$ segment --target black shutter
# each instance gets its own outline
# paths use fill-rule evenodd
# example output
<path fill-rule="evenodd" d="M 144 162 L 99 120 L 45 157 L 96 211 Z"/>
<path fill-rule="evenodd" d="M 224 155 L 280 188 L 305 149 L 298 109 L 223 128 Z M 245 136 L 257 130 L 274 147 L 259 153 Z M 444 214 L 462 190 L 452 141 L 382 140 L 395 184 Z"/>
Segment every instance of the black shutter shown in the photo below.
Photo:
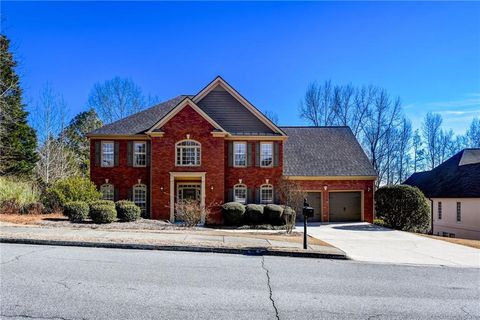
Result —
<path fill-rule="evenodd" d="M 229 189 L 228 190 L 228 194 L 227 201 L 229 202 L 233 202 L 234 200 L 233 189 L 231 188 Z"/>
<path fill-rule="evenodd" d="M 275 204 L 280 204 L 280 200 L 279 193 L 274 187 L 273 194 L 273 200 Z"/>
<path fill-rule="evenodd" d="M 253 164 L 253 147 L 252 143 L 247 143 L 247 167 L 251 167 Z"/>
<path fill-rule="evenodd" d="M 152 142 L 148 141 L 146 143 L 146 165 L 149 166 L 150 166 L 151 162 L 151 143 Z"/>
<path fill-rule="evenodd" d="M 127 196 L 128 200 L 133 201 L 133 188 L 129 188 L 128 190 L 128 194 Z"/>
<path fill-rule="evenodd" d="M 256 188 L 255 193 L 255 203 L 259 204 L 260 202 L 260 188 Z"/>
<path fill-rule="evenodd" d="M 230 141 L 228 143 L 228 165 L 229 167 L 233 167 L 233 143 L 234 142 Z"/>
<path fill-rule="evenodd" d="M 95 141 L 95 166 L 101 166 L 101 141 Z"/>
<path fill-rule="evenodd" d="M 273 145 L 273 164 L 276 168 L 279 164 L 279 142 L 274 142 Z"/>
<path fill-rule="evenodd" d="M 128 141 L 127 146 L 127 166 L 132 166 L 133 164 L 133 143 L 132 141 Z"/>
<path fill-rule="evenodd" d="M 119 192 L 118 188 L 114 188 L 114 200 L 115 202 L 119 200 Z"/>
<path fill-rule="evenodd" d="M 247 189 L 247 197 L 246 202 L 247 204 L 252 203 L 256 202 L 255 201 L 253 191 L 252 189 Z"/>
<path fill-rule="evenodd" d="M 120 142 L 116 141 L 114 143 L 114 166 L 118 166 L 119 164 L 119 143 Z"/>
<path fill-rule="evenodd" d="M 260 142 L 257 142 L 255 145 L 255 160 L 256 158 L 255 165 L 258 167 L 260 167 Z"/>

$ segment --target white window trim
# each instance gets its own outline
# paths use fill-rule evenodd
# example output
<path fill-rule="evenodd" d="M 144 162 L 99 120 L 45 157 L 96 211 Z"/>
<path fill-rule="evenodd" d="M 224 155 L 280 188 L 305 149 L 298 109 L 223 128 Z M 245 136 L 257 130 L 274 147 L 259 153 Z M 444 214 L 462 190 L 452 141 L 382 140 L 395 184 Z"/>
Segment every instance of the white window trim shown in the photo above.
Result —
<path fill-rule="evenodd" d="M 243 204 L 246 204 L 248 196 L 248 189 L 246 185 L 244 184 L 236 184 L 233 189 L 233 201 L 236 202 Z M 235 191 L 240 189 L 244 189 L 245 191 L 245 196 L 244 201 L 237 201 L 236 195 Z"/>
<path fill-rule="evenodd" d="M 274 149 L 273 142 L 260 142 L 260 153 L 259 157 L 260 163 L 260 167 L 266 168 L 270 168 L 273 167 L 274 161 Z M 271 165 L 263 165 L 262 162 L 262 145 L 269 145 L 271 146 L 272 154 L 272 160 L 270 164 Z"/>
<path fill-rule="evenodd" d="M 147 186 L 144 184 L 137 184 L 133 186 L 132 195 L 132 201 L 143 210 L 142 211 L 142 213 L 146 211 L 147 209 L 147 199 L 148 195 L 147 190 Z M 146 191 L 145 192 L 145 200 L 139 201 L 138 203 L 143 203 L 144 207 L 143 208 L 137 204 L 137 202 L 135 198 L 135 192 L 137 189 Z"/>
<path fill-rule="evenodd" d="M 195 140 L 191 139 L 186 139 L 184 140 L 178 141 L 175 145 L 175 165 L 178 167 L 197 167 L 201 166 L 202 160 L 201 143 Z M 197 164 L 192 165 L 188 164 L 184 164 L 178 163 L 178 157 L 179 147 L 180 149 L 187 148 L 198 148 L 199 158 L 199 163 Z M 189 141 L 194 142 L 198 144 L 198 146 L 179 146 L 179 144 Z M 180 158 L 180 163 L 181 161 L 181 156 Z"/>
<path fill-rule="evenodd" d="M 133 144 L 133 167 L 146 167 L 147 159 L 147 142 L 145 141 L 134 141 Z M 137 165 L 136 162 L 136 156 L 137 154 L 140 155 L 144 154 L 145 156 L 145 164 L 143 165 Z M 136 152 L 135 144 L 143 144 L 144 146 L 145 151 L 144 153 L 140 153 Z"/>
<path fill-rule="evenodd" d="M 105 183 L 100 186 L 100 191 L 102 194 L 102 199 L 105 200 L 109 200 L 114 201 L 115 199 L 115 192 L 114 185 L 109 183 Z M 105 199 L 104 196 L 103 190 L 107 188 L 111 188 L 112 199 Z"/>
<path fill-rule="evenodd" d="M 275 199 L 274 198 L 274 190 L 273 185 L 269 184 L 265 184 L 260 186 L 260 203 L 263 204 L 273 204 Z M 265 189 L 271 189 L 272 191 L 272 197 L 271 201 L 264 201 L 266 200 L 262 199 L 263 197 L 263 192 L 261 192 Z"/>
<path fill-rule="evenodd" d="M 237 142 L 234 142 L 233 145 L 233 155 L 232 153 L 233 159 L 233 167 L 242 168 L 247 166 L 248 159 L 247 158 L 248 154 L 247 147 L 247 142 L 241 141 Z M 236 145 L 244 145 L 245 147 L 245 164 L 243 165 L 237 165 L 235 159 L 236 161 Z"/>
<path fill-rule="evenodd" d="M 101 167 L 114 167 L 115 163 L 115 145 L 114 141 L 103 141 L 102 139 L 101 144 L 101 148 L 100 153 L 101 151 L 101 157 L 100 161 Z M 106 143 L 111 143 L 112 145 L 112 156 L 113 154 L 112 161 L 112 165 L 105 165 L 103 159 L 104 161 L 104 144 L 108 144 Z"/>

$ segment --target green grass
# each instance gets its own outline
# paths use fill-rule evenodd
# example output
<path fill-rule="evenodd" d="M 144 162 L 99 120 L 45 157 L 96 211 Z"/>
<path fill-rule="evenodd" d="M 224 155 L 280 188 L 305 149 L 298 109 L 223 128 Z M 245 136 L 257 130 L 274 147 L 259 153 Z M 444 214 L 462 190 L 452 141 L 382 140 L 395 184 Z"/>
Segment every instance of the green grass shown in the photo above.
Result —
<path fill-rule="evenodd" d="M 40 197 L 38 189 L 35 186 L 33 182 L 26 181 L 22 181 L 10 178 L 0 177 L 0 203 L 4 202 L 3 201 L 15 199 L 17 203 L 23 206 L 34 202 L 38 202 Z"/>

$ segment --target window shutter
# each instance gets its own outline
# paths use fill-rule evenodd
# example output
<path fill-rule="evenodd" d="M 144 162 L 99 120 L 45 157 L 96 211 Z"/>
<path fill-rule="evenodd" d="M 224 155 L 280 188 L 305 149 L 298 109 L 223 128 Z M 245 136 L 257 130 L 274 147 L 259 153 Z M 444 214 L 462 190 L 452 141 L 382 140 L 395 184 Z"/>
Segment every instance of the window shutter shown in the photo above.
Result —
<path fill-rule="evenodd" d="M 101 141 L 95 141 L 95 165 L 97 166 L 101 166 Z"/>
<path fill-rule="evenodd" d="M 260 167 L 260 142 L 257 142 L 255 145 L 256 150 L 255 151 L 255 156 L 256 160 L 255 162 L 257 167 Z"/>
<path fill-rule="evenodd" d="M 114 143 L 114 166 L 118 166 L 119 164 L 119 143 L 120 142 L 116 141 Z"/>
<path fill-rule="evenodd" d="M 227 200 L 228 202 L 232 202 L 234 200 L 233 193 L 233 189 L 231 188 L 229 189 L 228 190 L 228 196 Z"/>
<path fill-rule="evenodd" d="M 119 192 L 118 188 L 114 188 L 114 200 L 115 202 L 119 200 Z"/>
<path fill-rule="evenodd" d="M 251 167 L 253 164 L 253 147 L 252 143 L 247 143 L 247 167 Z"/>
<path fill-rule="evenodd" d="M 233 143 L 234 142 L 230 141 L 228 143 L 228 165 L 229 167 L 233 167 Z"/>
<path fill-rule="evenodd" d="M 149 166 L 150 166 L 151 160 L 151 143 L 152 142 L 148 141 L 146 143 L 146 165 Z"/>
<path fill-rule="evenodd" d="M 278 167 L 279 163 L 279 142 L 274 142 L 273 145 L 273 165 L 276 167 Z"/>
<path fill-rule="evenodd" d="M 132 141 L 128 141 L 127 148 L 127 166 L 133 166 L 133 143 Z"/>
<path fill-rule="evenodd" d="M 252 189 L 247 189 L 247 197 L 246 202 L 247 204 L 252 203 L 256 202 L 255 201 L 253 191 Z"/>
<path fill-rule="evenodd" d="M 256 195 L 255 193 L 255 203 L 260 204 L 260 188 L 257 188 L 255 191 Z"/>
<path fill-rule="evenodd" d="M 279 193 L 274 187 L 273 194 L 273 199 L 275 204 L 280 204 L 280 200 Z"/>
<path fill-rule="evenodd" d="M 129 188 L 128 191 L 128 197 L 127 195 L 128 200 L 133 201 L 133 188 Z"/>

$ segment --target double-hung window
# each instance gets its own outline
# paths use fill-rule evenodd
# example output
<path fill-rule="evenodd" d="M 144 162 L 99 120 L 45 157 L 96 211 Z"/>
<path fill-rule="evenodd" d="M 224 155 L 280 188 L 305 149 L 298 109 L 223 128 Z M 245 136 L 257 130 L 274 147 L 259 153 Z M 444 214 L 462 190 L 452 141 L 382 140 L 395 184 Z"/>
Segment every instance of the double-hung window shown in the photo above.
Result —
<path fill-rule="evenodd" d="M 234 186 L 234 197 L 233 201 L 236 202 L 244 204 L 247 202 L 247 189 L 246 185 L 242 184 L 238 184 Z"/>
<path fill-rule="evenodd" d="M 111 184 L 104 184 L 100 186 L 100 191 L 102 195 L 102 199 L 105 200 L 115 201 L 114 200 L 114 186 Z"/>
<path fill-rule="evenodd" d="M 269 167 L 273 166 L 273 143 L 271 142 L 261 142 L 260 145 L 260 166 L 263 167 Z"/>
<path fill-rule="evenodd" d="M 177 143 L 176 148 L 176 166 L 200 166 L 201 160 L 201 150 L 200 143 L 192 140 L 186 140 Z"/>
<path fill-rule="evenodd" d="M 461 202 L 457 202 L 456 205 L 456 220 L 457 222 L 461 222 Z"/>
<path fill-rule="evenodd" d="M 138 184 L 133 187 L 133 202 L 141 209 L 142 213 L 143 216 L 144 212 L 145 214 L 146 208 L 147 190 L 146 185 L 140 184 Z"/>
<path fill-rule="evenodd" d="M 234 167 L 246 167 L 247 163 L 247 146 L 246 142 L 234 142 L 233 147 L 234 145 L 234 155 L 233 153 L 234 159 Z"/>
<path fill-rule="evenodd" d="M 114 142 L 112 141 L 102 141 L 101 146 L 101 166 L 104 167 L 113 167 L 114 165 Z"/>
<path fill-rule="evenodd" d="M 438 220 L 441 220 L 442 218 L 442 203 L 440 200 L 438 203 Z"/>
<path fill-rule="evenodd" d="M 269 185 L 262 185 L 260 188 L 260 203 L 264 204 L 273 203 L 274 199 L 273 192 L 273 186 L 268 184 Z"/>
<path fill-rule="evenodd" d="M 134 142 L 134 159 L 133 163 L 135 167 L 142 167 L 146 166 L 146 144 L 145 140 L 140 142 Z"/>

